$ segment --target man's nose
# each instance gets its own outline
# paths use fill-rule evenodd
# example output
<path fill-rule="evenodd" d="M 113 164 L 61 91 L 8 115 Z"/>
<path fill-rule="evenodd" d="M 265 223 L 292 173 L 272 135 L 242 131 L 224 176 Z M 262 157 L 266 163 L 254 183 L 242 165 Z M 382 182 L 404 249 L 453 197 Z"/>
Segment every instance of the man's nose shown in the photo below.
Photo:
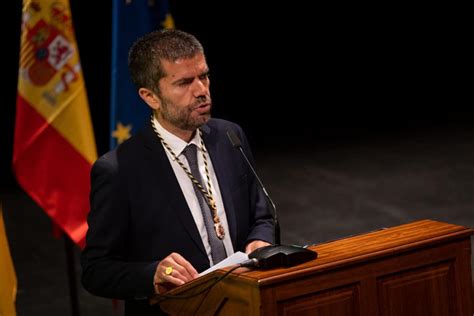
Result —
<path fill-rule="evenodd" d="M 193 91 L 194 95 L 196 98 L 204 96 L 205 97 L 207 96 L 209 89 L 208 84 L 204 82 L 201 80 L 196 80 L 194 83 Z"/>

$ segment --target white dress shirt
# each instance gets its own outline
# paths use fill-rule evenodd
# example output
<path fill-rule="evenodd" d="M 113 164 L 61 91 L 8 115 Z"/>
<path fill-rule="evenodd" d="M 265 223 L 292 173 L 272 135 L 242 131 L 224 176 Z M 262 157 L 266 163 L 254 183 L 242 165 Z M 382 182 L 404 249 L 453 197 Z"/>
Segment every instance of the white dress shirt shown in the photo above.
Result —
<path fill-rule="evenodd" d="M 163 146 L 191 212 L 191 214 L 197 227 L 204 245 L 207 255 L 212 267 L 213 263 L 211 253 L 211 248 L 208 239 L 207 231 L 205 225 L 199 202 L 191 180 L 167 149 Z M 207 189 L 207 184 L 201 146 L 201 137 L 197 131 L 192 140 L 188 143 L 168 131 L 154 118 L 154 124 L 160 134 L 181 162 L 190 170 L 188 162 L 182 153 L 185 148 L 191 143 L 196 145 L 197 149 L 197 162 L 203 183 L 203 187 Z M 225 231 L 225 235 L 223 242 L 228 257 L 235 252 L 234 251 L 230 237 L 227 219 L 216 175 L 210 158 L 207 151 L 207 160 L 209 175 L 211 179 L 211 188 L 217 207 L 218 214 L 221 223 Z"/>

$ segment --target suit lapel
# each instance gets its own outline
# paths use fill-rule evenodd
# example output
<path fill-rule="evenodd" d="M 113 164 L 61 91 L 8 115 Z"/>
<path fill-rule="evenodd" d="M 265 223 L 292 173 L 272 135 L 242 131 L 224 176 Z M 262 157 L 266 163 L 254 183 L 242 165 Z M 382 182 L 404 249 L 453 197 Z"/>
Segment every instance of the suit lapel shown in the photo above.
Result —
<path fill-rule="evenodd" d="M 223 163 L 226 159 L 222 156 L 226 151 L 219 148 L 223 145 L 218 142 L 218 134 L 216 130 L 211 128 L 209 125 L 205 125 L 201 127 L 203 140 L 208 151 L 219 185 L 219 187 L 222 197 L 231 238 L 235 250 L 236 248 L 236 221 L 233 201 L 228 181 L 231 177 L 228 170 Z"/>
<path fill-rule="evenodd" d="M 149 123 L 148 123 L 144 130 L 145 140 L 145 147 L 151 151 L 152 159 L 152 176 L 155 176 L 163 178 L 162 184 L 160 188 L 161 194 L 167 197 L 167 201 L 169 201 L 170 206 L 174 209 L 190 237 L 203 254 L 207 257 L 207 255 L 201 237 L 194 221 L 190 210 L 187 204 L 178 181 L 177 180 L 165 151 L 154 131 Z"/>

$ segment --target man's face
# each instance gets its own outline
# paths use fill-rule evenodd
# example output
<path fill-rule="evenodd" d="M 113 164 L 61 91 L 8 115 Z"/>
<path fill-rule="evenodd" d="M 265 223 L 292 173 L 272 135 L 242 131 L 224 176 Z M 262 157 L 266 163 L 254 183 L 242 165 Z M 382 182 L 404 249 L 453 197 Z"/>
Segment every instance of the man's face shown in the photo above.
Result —
<path fill-rule="evenodd" d="M 199 53 L 193 57 L 188 59 L 179 59 L 174 62 L 163 60 L 163 66 L 166 76 L 160 80 L 160 93 L 158 96 L 161 102 L 158 114 L 158 119 L 165 128 L 172 129 L 178 129 L 186 131 L 193 131 L 208 121 L 210 117 L 211 107 L 211 100 L 209 86 L 210 84 L 208 75 L 209 71 L 204 55 Z"/>

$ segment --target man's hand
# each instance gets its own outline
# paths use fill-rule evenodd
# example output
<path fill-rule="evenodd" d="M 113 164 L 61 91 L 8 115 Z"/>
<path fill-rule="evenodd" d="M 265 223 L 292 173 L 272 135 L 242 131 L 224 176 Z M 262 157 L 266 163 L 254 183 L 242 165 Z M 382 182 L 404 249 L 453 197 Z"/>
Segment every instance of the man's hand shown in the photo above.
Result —
<path fill-rule="evenodd" d="M 272 245 L 269 243 L 264 241 L 258 240 L 254 240 L 247 245 L 245 250 L 246 254 L 248 254 L 252 252 L 257 249 L 262 247 Z"/>
<path fill-rule="evenodd" d="M 198 277 L 198 273 L 191 264 L 178 253 L 172 253 L 164 258 L 158 265 L 155 272 L 154 279 L 155 289 L 158 293 L 158 285 L 164 283 L 170 283 L 178 286 L 195 279 Z"/>

